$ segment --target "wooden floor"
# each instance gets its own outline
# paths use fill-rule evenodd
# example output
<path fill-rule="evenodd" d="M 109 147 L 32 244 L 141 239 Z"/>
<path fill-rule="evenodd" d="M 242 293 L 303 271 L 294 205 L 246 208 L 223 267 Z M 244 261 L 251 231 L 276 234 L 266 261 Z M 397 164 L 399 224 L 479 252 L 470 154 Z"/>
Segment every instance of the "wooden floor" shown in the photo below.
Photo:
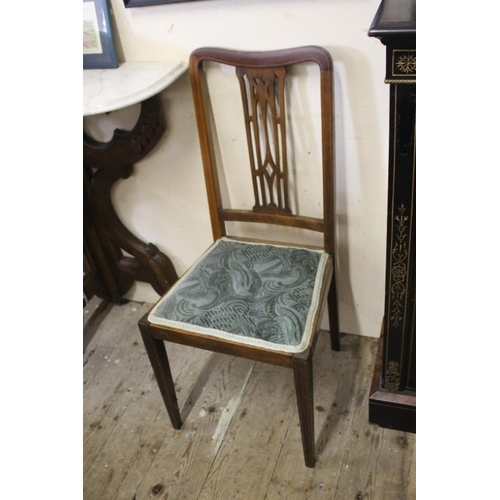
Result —
<path fill-rule="evenodd" d="M 93 315 L 96 305 L 93 300 L 84 312 L 84 468 L 84 500 L 136 500 L 165 499 L 182 500 L 279 499 L 392 500 L 415 499 L 415 435 L 384 429 L 368 423 L 368 395 L 377 344 L 375 339 L 351 335 L 342 336 L 342 352 L 331 352 L 328 343 L 328 333 L 322 332 L 315 355 L 315 409 L 318 462 L 313 470 L 304 466 L 292 370 L 171 344 L 167 345 L 184 425 L 180 431 L 172 430 L 136 324 L 151 305 L 132 302 L 119 306 L 110 306 Z"/>

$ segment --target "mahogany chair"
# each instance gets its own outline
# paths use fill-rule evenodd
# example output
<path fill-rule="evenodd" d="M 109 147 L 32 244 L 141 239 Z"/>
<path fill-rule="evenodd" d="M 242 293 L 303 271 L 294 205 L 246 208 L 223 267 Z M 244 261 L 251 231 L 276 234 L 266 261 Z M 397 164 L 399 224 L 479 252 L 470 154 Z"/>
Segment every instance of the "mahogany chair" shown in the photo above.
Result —
<path fill-rule="evenodd" d="M 214 242 L 202 256 L 159 301 L 139 323 L 140 331 L 173 427 L 180 430 L 182 424 L 164 341 L 168 341 L 291 368 L 293 369 L 306 467 L 314 467 L 315 459 L 313 384 L 313 357 L 323 310 L 328 305 L 332 349 L 340 351 L 335 274 L 335 257 L 333 113 L 332 59 L 324 48 L 310 46 L 269 52 L 243 52 L 212 48 L 195 49 L 190 58 L 190 70 Z M 289 177 L 285 136 L 286 131 L 285 84 L 288 67 L 301 62 L 315 62 L 320 70 L 322 155 L 323 215 L 321 219 L 293 214 L 288 191 Z M 214 147 L 205 76 L 202 64 L 207 61 L 233 66 L 240 85 L 250 161 L 249 179 L 253 185 L 255 204 L 252 210 L 237 210 L 223 207 Z M 272 243 L 252 242 L 230 238 L 226 234 L 226 221 L 268 223 L 323 232 L 323 245 L 319 250 Z"/>

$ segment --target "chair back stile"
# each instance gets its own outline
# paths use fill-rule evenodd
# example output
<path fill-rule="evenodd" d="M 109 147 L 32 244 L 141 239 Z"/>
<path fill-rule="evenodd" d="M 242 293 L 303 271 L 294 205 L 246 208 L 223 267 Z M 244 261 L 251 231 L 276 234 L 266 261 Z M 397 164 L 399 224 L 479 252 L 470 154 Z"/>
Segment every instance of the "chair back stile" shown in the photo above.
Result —
<path fill-rule="evenodd" d="M 321 47 L 310 46 L 277 51 L 257 52 L 239 52 L 216 48 L 203 48 L 193 51 L 190 60 L 190 73 L 197 120 L 211 221 L 214 241 L 226 235 L 226 221 L 255 222 L 274 224 L 317 231 L 324 233 L 324 248 L 329 254 L 334 255 L 335 217 L 334 197 L 333 101 L 332 60 L 328 52 Z M 322 158 L 323 186 L 323 218 L 318 218 L 294 215 L 290 207 L 289 194 L 288 156 L 286 145 L 286 119 L 285 82 L 288 67 L 303 62 L 316 62 L 320 71 Z M 224 209 L 219 184 L 212 129 L 207 102 L 208 90 L 203 68 L 203 62 L 213 62 L 235 67 L 236 76 L 239 81 L 244 115 L 253 190 L 255 202 L 253 210 Z"/>

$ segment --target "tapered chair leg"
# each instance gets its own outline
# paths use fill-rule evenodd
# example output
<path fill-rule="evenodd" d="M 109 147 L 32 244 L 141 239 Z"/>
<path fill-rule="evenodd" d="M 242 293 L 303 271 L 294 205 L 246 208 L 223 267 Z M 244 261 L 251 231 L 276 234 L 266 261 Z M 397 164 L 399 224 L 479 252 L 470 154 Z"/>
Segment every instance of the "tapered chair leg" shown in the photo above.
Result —
<path fill-rule="evenodd" d="M 330 331 L 331 342 L 331 346 L 332 350 L 337 351 L 341 351 L 339 324 L 338 311 L 337 289 L 335 276 L 335 272 L 334 272 L 328 296 L 328 308 Z"/>
<path fill-rule="evenodd" d="M 149 324 L 144 320 L 139 321 L 139 327 L 144 343 L 148 355 L 163 399 L 165 403 L 172 425 L 176 429 L 181 429 L 182 422 L 175 392 L 174 383 L 172 377 L 165 346 L 163 341 L 153 338 L 150 332 Z"/>
<path fill-rule="evenodd" d="M 314 404 L 313 381 L 312 354 L 303 358 L 298 356 L 294 356 L 293 361 L 293 368 L 296 392 L 303 447 L 305 461 L 305 465 L 310 468 L 314 467 L 316 459 L 315 452 L 314 421 Z"/>

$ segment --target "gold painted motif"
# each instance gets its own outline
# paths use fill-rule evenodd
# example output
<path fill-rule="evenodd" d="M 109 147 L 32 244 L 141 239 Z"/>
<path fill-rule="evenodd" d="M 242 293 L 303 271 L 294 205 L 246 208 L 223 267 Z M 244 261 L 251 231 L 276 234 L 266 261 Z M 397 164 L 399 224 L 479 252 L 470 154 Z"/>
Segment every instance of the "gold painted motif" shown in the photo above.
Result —
<path fill-rule="evenodd" d="M 386 76 L 399 77 L 403 79 L 410 77 L 416 77 L 416 49 L 395 49 L 392 51 L 391 70 L 392 74 Z"/>
<path fill-rule="evenodd" d="M 385 78 L 384 83 L 393 84 L 416 84 L 416 80 L 404 79 L 405 80 L 399 79 L 386 79 Z"/>
<path fill-rule="evenodd" d="M 398 391 L 400 386 L 400 366 L 398 362 L 394 361 L 390 361 L 387 366 L 385 377 L 385 389 L 391 391 Z"/>
<path fill-rule="evenodd" d="M 406 292 L 407 261 L 408 253 L 408 232 L 407 234 L 409 216 L 405 214 L 407 208 L 402 202 L 398 209 L 399 215 L 394 216 L 394 230 L 395 242 L 392 251 L 393 260 L 391 270 L 391 299 L 390 320 L 393 326 L 399 327 L 403 319 L 404 308 Z"/>
<path fill-rule="evenodd" d="M 396 65 L 399 71 L 406 74 L 412 74 L 416 73 L 416 56 L 412 55 L 403 55 L 398 58 Z"/>

